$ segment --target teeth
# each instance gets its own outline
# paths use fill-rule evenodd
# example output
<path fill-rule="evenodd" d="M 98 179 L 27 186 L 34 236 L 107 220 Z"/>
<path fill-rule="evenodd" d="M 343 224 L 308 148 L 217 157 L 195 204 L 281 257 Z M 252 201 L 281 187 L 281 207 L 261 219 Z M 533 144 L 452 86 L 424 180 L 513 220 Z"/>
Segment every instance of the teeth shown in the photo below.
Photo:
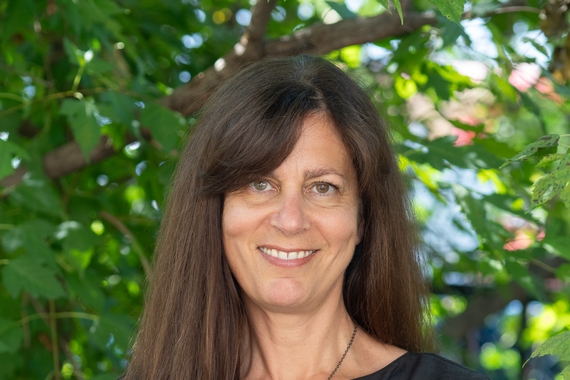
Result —
<path fill-rule="evenodd" d="M 279 251 L 275 249 L 270 249 L 263 247 L 258 248 L 265 254 L 284 260 L 293 260 L 307 257 L 308 256 L 315 252 L 315 250 L 301 251 L 293 252 L 289 252 Z"/>

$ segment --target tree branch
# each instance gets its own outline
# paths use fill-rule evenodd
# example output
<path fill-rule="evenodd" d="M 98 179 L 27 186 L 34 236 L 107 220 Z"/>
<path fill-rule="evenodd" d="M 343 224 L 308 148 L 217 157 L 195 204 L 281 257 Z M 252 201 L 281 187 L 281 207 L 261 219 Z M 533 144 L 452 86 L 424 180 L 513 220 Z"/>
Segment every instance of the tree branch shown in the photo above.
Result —
<path fill-rule="evenodd" d="M 221 58 L 216 61 L 215 65 L 200 73 L 187 84 L 176 89 L 172 94 L 161 99 L 160 103 L 166 107 L 186 115 L 191 114 L 199 109 L 214 90 L 219 84 L 237 72 L 244 65 L 255 61 L 265 56 L 263 49 L 263 39 L 273 8 L 278 0 L 259 0 L 252 11 L 252 17 L 249 25 L 237 44 Z"/>
<path fill-rule="evenodd" d="M 394 12 L 367 18 L 355 18 L 342 20 L 334 24 L 327 25 L 319 23 L 307 28 L 302 29 L 288 36 L 268 42 L 265 47 L 265 55 L 269 57 L 287 56 L 301 54 L 312 54 L 321 55 L 346 46 L 371 42 L 390 37 L 396 37 L 410 33 L 426 25 L 436 25 L 436 15 L 429 13 L 409 13 L 404 16 L 405 23 L 401 24 L 399 16 Z"/>
<path fill-rule="evenodd" d="M 57 178 L 83 168 L 88 165 L 77 141 L 72 141 L 46 154 L 43 159 L 44 172 L 50 178 Z M 90 153 L 90 163 L 98 162 L 115 154 L 115 151 L 108 136 L 103 136 L 100 141 Z M 16 186 L 21 182 L 23 177 L 28 171 L 24 166 L 20 166 L 11 175 L 6 177 L 0 181 L 0 186 L 5 187 Z"/>
<path fill-rule="evenodd" d="M 20 322 L 24 326 L 34 319 L 42 319 L 48 328 L 51 326 L 50 314 L 46 312 L 46 311 L 36 298 L 30 297 L 25 292 L 24 294 L 31 302 L 37 314 L 24 316 Z M 68 346 L 68 342 L 60 334 L 59 339 L 59 344 L 66 355 L 67 358 L 73 366 L 73 372 L 78 380 L 83 380 L 84 377 L 80 369 L 80 366 Z M 56 319 L 63 314 L 67 317 L 75 318 L 95 317 L 88 314 L 74 312 L 66 313 L 59 312 L 54 315 Z M 87 318 L 89 319 L 96 320 L 96 318 Z"/>
<path fill-rule="evenodd" d="M 55 303 L 53 300 L 49 300 L 49 313 L 51 336 L 52 350 L 52 354 L 54 369 L 54 375 L 56 380 L 61 380 L 60 364 L 58 343 L 59 339 L 58 337 L 57 322 L 55 317 L 56 311 L 55 307 Z"/>
<path fill-rule="evenodd" d="M 268 41 L 262 45 L 261 53 L 249 52 L 241 40 L 231 51 L 217 61 L 216 65 L 199 74 L 189 83 L 176 89 L 171 95 L 162 99 L 161 103 L 167 107 L 186 115 L 193 113 L 201 107 L 209 96 L 220 83 L 234 74 L 244 65 L 262 58 L 289 56 L 301 54 L 309 54 L 322 55 L 342 47 L 376 41 L 388 37 L 395 37 L 410 33 L 425 25 L 434 25 L 436 21 L 435 15 L 428 13 L 410 13 L 405 15 L 405 22 L 402 26 L 398 15 L 394 12 L 391 14 L 385 13 L 374 17 L 346 19 L 330 25 L 319 23 L 300 30 L 291 35 Z"/>
<path fill-rule="evenodd" d="M 117 228 L 130 242 L 133 249 L 138 256 L 146 276 L 148 277 L 150 276 L 151 268 L 148 260 L 145 255 L 144 251 L 133 233 L 129 230 L 127 226 L 114 216 L 110 214 L 105 211 L 101 211 L 100 216 L 107 221 Z"/>
<path fill-rule="evenodd" d="M 411 13 L 405 14 L 405 23 L 402 25 L 397 14 L 393 12 L 367 18 L 358 18 L 343 20 L 331 25 L 317 24 L 300 30 L 289 36 L 265 42 L 263 38 L 271 12 L 277 0 L 260 0 L 253 10 L 251 22 L 240 40 L 231 51 L 217 61 L 216 65 L 197 75 L 189 83 L 178 88 L 170 95 L 159 100 L 162 105 L 186 115 L 192 114 L 199 109 L 214 90 L 221 82 L 235 74 L 243 66 L 263 58 L 307 54 L 321 55 L 342 47 L 370 42 L 389 37 L 396 37 L 410 33 L 425 25 L 433 25 L 437 22 L 434 14 Z M 43 161 L 46 175 L 51 178 L 57 178 L 83 168 L 88 165 L 83 156 L 77 142 L 70 142 L 46 154 Z M 90 163 L 95 163 L 111 156 L 115 153 L 107 137 L 103 137 L 90 154 Z M 16 172 L 0 181 L 0 186 L 6 187 L 18 185 L 27 171 L 26 167 L 20 167 Z"/>
<path fill-rule="evenodd" d="M 260 45 L 267 29 L 267 26 L 270 20 L 272 10 L 273 10 L 278 0 L 261 0 L 257 2 L 252 11 L 252 15 L 251 20 L 242 38 L 247 40 L 249 44 L 256 44 Z"/>

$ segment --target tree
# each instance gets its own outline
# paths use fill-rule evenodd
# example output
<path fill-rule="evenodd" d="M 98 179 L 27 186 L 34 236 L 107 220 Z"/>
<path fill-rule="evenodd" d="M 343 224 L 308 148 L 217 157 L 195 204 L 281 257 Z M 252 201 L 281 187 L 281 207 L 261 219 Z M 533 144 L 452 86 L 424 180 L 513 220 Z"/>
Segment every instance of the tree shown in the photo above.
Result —
<path fill-rule="evenodd" d="M 183 138 L 196 122 L 198 110 L 216 86 L 246 64 L 267 57 L 306 53 L 323 55 L 356 76 L 394 128 L 394 142 L 416 200 L 416 211 L 423 227 L 428 263 L 425 271 L 433 286 L 432 315 L 441 337 L 440 351 L 496 378 L 535 378 L 549 363 L 534 360 L 520 369 L 537 344 L 566 329 L 570 319 L 569 278 L 570 187 L 569 182 L 570 48 L 567 0 L 459 1 L 423 0 L 387 1 L 259 0 L 253 7 L 247 1 L 209 0 L 37 0 L 0 2 L 0 185 L 2 190 L 0 205 L 0 378 L 113 379 L 123 371 L 138 317 L 165 193 Z M 562 354 L 568 345 L 566 335 L 560 335 L 536 353 Z"/>

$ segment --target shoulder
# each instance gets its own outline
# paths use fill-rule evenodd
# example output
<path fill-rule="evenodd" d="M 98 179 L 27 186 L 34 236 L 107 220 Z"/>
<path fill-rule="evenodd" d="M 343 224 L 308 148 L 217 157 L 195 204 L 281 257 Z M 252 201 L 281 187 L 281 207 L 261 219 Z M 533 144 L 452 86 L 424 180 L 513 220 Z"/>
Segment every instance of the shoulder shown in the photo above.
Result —
<path fill-rule="evenodd" d="M 434 375 L 439 373 L 437 378 L 442 380 L 445 379 L 457 379 L 482 380 L 488 380 L 488 377 L 477 372 L 453 361 L 438 355 L 429 353 L 422 354 L 416 354 L 418 357 L 417 362 L 419 367 L 427 369 L 433 369 Z"/>
<path fill-rule="evenodd" d="M 354 380 L 448 380 L 489 380 L 488 377 L 459 364 L 435 354 L 427 353 L 414 353 L 408 352 L 377 372 Z"/>

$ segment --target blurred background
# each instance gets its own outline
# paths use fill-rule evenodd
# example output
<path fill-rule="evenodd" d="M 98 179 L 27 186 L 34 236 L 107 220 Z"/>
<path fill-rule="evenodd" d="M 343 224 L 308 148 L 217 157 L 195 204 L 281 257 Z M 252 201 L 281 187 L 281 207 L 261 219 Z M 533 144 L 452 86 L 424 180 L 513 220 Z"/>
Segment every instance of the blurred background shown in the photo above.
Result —
<path fill-rule="evenodd" d="M 432 287 L 431 317 L 437 329 L 439 353 L 497 379 L 561 379 L 565 361 L 570 359 L 570 186 L 570 86 L 569 0 L 336 0 L 136 0 L 0 0 L 0 379 L 116 379 L 128 364 L 129 346 L 139 318 L 157 230 L 168 186 L 184 140 L 196 122 L 197 112 L 212 91 L 241 67 L 262 58 L 304 53 L 324 56 L 355 77 L 393 128 L 394 142 L 422 230 L 426 258 L 425 277 Z M 534 351 L 538 357 L 523 365 Z"/>

